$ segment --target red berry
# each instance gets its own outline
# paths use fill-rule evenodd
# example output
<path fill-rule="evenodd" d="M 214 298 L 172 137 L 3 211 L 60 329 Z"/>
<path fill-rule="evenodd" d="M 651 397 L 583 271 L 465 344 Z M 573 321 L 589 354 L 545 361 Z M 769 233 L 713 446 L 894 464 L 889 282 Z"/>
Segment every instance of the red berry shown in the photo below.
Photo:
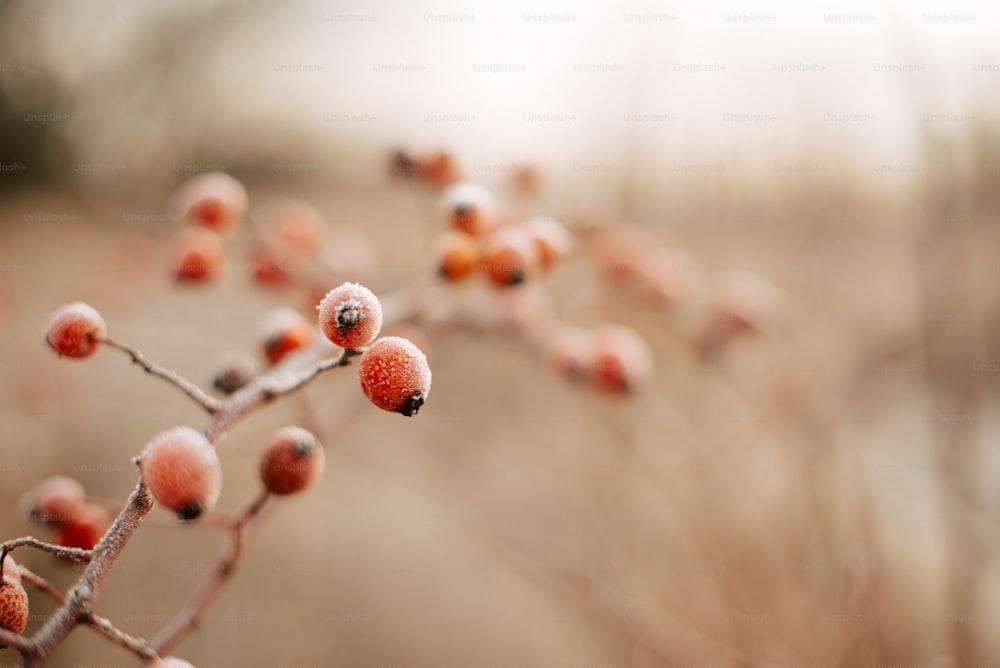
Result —
<path fill-rule="evenodd" d="M 538 252 L 530 235 L 522 228 L 506 227 L 495 232 L 488 239 L 478 267 L 483 270 L 494 284 L 500 287 L 508 287 L 522 284 L 534 271 L 538 262 Z"/>
<path fill-rule="evenodd" d="M 266 489 L 274 494 L 281 495 L 293 494 L 303 490 L 315 483 L 323 473 L 325 454 L 321 445 L 313 434 L 302 428 L 293 426 L 281 429 L 273 435 L 261 460 L 260 467 L 260 475 Z"/>
<path fill-rule="evenodd" d="M 103 537 L 113 521 L 107 509 L 102 506 L 88 502 L 81 507 L 77 515 L 63 524 L 56 536 L 56 543 L 65 547 L 71 547 L 83 549 L 92 549 Z"/>
<path fill-rule="evenodd" d="M 189 427 L 178 427 L 159 434 L 150 441 L 142 454 L 140 463 L 142 478 L 157 502 L 176 513 L 182 519 L 193 520 L 215 505 L 221 490 L 222 470 L 216 451 L 203 434 Z"/>
<path fill-rule="evenodd" d="M 274 254 L 265 249 L 259 249 L 250 254 L 249 258 L 253 278 L 258 284 L 271 287 L 283 287 L 290 283 L 291 279 L 285 268 L 285 264 L 276 258 Z"/>
<path fill-rule="evenodd" d="M 369 347 L 362 356 L 358 368 L 359 379 L 363 392 L 370 401 L 380 408 L 407 416 L 417 413 L 424 402 L 430 390 L 432 375 L 425 354 L 411 342 L 405 338 L 389 336 L 381 338 Z"/>
<path fill-rule="evenodd" d="M 462 182 L 449 187 L 442 195 L 442 202 L 448 224 L 457 230 L 473 236 L 478 236 L 484 234 L 492 229 L 495 223 L 497 205 L 494 195 L 487 188 L 480 184 L 471 182 Z"/>
<path fill-rule="evenodd" d="M 29 612 L 29 605 L 27 593 L 20 583 L 5 581 L 0 584 L 0 627 L 18 635 L 22 634 L 26 628 Z"/>
<path fill-rule="evenodd" d="M 77 480 L 63 476 L 56 476 L 48 479 L 39 484 L 31 495 L 32 499 L 31 506 L 29 513 L 32 520 L 51 525 L 61 525 L 77 517 L 86 500 L 85 490 Z"/>
<path fill-rule="evenodd" d="M 591 382 L 600 389 L 612 392 L 624 392 L 636 390 L 649 379 L 653 371 L 653 358 L 648 346 L 644 340 L 632 330 L 626 327 L 614 325 L 606 325 L 595 331 L 595 338 L 591 368 Z"/>
<path fill-rule="evenodd" d="M 467 234 L 456 231 L 449 231 L 440 236 L 436 244 L 436 257 L 438 272 L 441 277 L 449 281 L 456 282 L 468 277 L 474 271 L 479 255 L 479 248 L 475 240 Z"/>
<path fill-rule="evenodd" d="M 211 231 L 200 229 L 188 230 L 178 239 L 174 248 L 172 264 L 173 272 L 178 281 L 196 283 L 209 281 L 221 277 L 227 268 L 227 257 L 220 237 Z"/>
<path fill-rule="evenodd" d="M 263 320 L 260 327 L 263 341 L 263 354 L 271 365 L 277 364 L 290 353 L 307 346 L 314 340 L 314 330 L 306 320 L 294 310 L 285 308 L 272 311 Z"/>
<path fill-rule="evenodd" d="M 595 337 L 593 333 L 584 329 L 573 327 L 565 327 L 556 333 L 551 342 L 547 354 L 549 366 L 562 375 L 574 380 L 581 380 L 589 376 L 595 354 Z"/>
<path fill-rule="evenodd" d="M 367 287 L 354 283 L 345 283 L 327 293 L 318 306 L 320 327 L 327 338 L 335 344 L 344 348 L 356 348 L 366 345 L 375 339 L 381 329 L 382 319 L 382 307 L 378 299 Z"/>
<path fill-rule="evenodd" d="M 221 173 L 206 173 L 194 177 L 182 185 L 178 193 L 178 203 L 181 213 L 188 222 L 205 227 L 219 234 L 226 234 L 235 229 L 246 213 L 248 206 L 248 198 L 246 188 L 239 181 L 227 174 Z"/>
<path fill-rule="evenodd" d="M 106 324 L 99 312 L 92 307 L 82 302 L 76 302 L 59 307 L 50 317 L 46 337 L 48 345 L 60 356 L 81 359 L 92 355 L 100 346 L 98 338 L 106 335 Z"/>

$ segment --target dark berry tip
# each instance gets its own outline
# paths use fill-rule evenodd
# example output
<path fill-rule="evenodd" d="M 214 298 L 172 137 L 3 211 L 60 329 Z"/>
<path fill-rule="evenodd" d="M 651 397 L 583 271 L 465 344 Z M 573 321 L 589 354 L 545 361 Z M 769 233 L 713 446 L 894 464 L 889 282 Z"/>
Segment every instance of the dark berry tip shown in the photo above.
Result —
<path fill-rule="evenodd" d="M 425 397 L 423 392 L 418 392 L 408 397 L 402 408 L 398 412 L 403 415 L 409 417 L 417 413 L 424 403 Z"/>
<path fill-rule="evenodd" d="M 185 521 L 190 521 L 196 519 L 202 514 L 204 509 L 200 503 L 192 502 L 182 506 L 176 511 L 179 518 Z"/>

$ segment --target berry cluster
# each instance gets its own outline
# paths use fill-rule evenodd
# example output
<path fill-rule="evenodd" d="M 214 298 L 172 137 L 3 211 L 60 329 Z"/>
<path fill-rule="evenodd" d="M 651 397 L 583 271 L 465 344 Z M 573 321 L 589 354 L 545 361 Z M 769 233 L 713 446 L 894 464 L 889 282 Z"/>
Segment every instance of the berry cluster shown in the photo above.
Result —
<path fill-rule="evenodd" d="M 55 531 L 53 544 L 28 537 L 2 543 L 3 577 L 0 586 L 0 639 L 34 661 L 42 660 L 76 624 L 89 623 L 107 631 L 107 620 L 93 618 L 92 601 L 121 549 L 155 503 L 188 523 L 213 512 L 222 491 L 223 467 L 215 447 L 235 422 L 254 409 L 298 389 L 321 372 L 347 365 L 358 356 L 357 380 L 363 393 L 377 408 L 410 416 L 418 412 L 430 392 L 431 372 L 425 355 L 411 340 L 397 336 L 378 338 L 383 326 L 383 304 L 365 285 L 347 281 L 317 297 L 320 282 L 363 264 L 320 255 L 327 229 L 318 211 L 293 199 L 273 202 L 258 215 L 259 247 L 250 255 L 252 275 L 259 284 L 303 289 L 317 314 L 312 322 L 295 310 L 284 307 L 265 314 L 260 323 L 259 355 L 269 368 L 262 371 L 254 356 L 231 352 L 221 359 L 211 386 L 227 399 L 216 399 L 191 382 L 151 362 L 140 353 L 108 336 L 106 323 L 97 309 L 79 302 L 60 307 L 50 316 L 44 341 L 58 356 L 83 360 L 104 346 L 124 352 L 148 373 L 176 386 L 211 415 L 203 429 L 177 425 L 152 437 L 137 458 L 140 485 L 114 518 L 114 502 L 92 500 L 78 481 L 60 475 L 44 481 L 26 496 L 27 517 Z M 205 174 L 183 184 L 174 200 L 180 215 L 191 226 L 181 232 L 173 251 L 173 276 L 181 282 L 203 283 L 223 276 L 228 269 L 224 238 L 237 233 L 241 221 L 250 219 L 245 187 L 227 174 Z M 257 466 L 263 492 L 241 515 L 218 514 L 212 525 L 228 526 L 233 532 L 233 550 L 213 576 L 216 580 L 228 578 L 241 551 L 247 526 L 268 506 L 267 500 L 303 492 L 318 482 L 326 465 L 323 447 L 316 435 L 298 426 L 287 426 L 267 438 Z M 22 570 L 6 552 L 26 545 L 87 564 L 82 577 L 89 578 L 83 598 L 62 598 L 53 585 L 26 571 L 25 577 L 62 601 L 60 609 L 39 633 L 48 639 L 40 644 L 14 642 L 26 629 L 28 596 L 21 582 Z M 190 629 L 214 597 L 200 594 L 189 609 L 153 643 L 131 638 L 120 631 L 107 632 L 108 637 L 140 655 L 147 665 L 180 668 L 192 664 L 165 654 Z M 220 583 L 210 580 L 204 587 L 211 590 Z"/>
<path fill-rule="evenodd" d="M 112 522 L 111 514 L 106 507 L 88 499 L 83 486 L 74 479 L 63 476 L 56 476 L 43 481 L 27 497 L 28 517 L 34 521 L 45 525 L 55 531 L 55 544 L 65 547 L 89 550 L 95 546 L 105 534 Z"/>
<path fill-rule="evenodd" d="M 276 198 L 251 212 L 246 188 L 229 174 L 202 174 L 181 185 L 173 201 L 179 217 L 185 221 L 171 252 L 171 270 L 176 281 L 202 284 L 229 274 L 228 241 L 249 234 L 248 275 L 261 288 L 300 293 L 302 309 L 280 308 L 264 313 L 259 323 L 254 351 L 226 353 L 211 380 L 214 396 L 108 336 L 106 322 L 93 307 L 79 302 L 60 307 L 50 318 L 44 340 L 58 356 L 83 360 L 104 346 L 124 352 L 145 371 L 176 386 L 210 415 L 205 427 L 177 426 L 152 436 L 136 459 L 140 484 L 115 518 L 108 509 L 114 505 L 89 498 L 78 481 L 58 475 L 41 483 L 28 496 L 28 517 L 54 530 L 54 544 L 23 538 L 4 544 L 0 590 L 0 624 L 6 640 L 25 656 L 41 660 L 78 623 L 93 623 L 92 602 L 119 551 L 155 504 L 188 523 L 209 516 L 233 532 L 232 550 L 178 621 L 150 643 L 119 634 L 112 636 L 151 666 L 183 668 L 190 663 L 167 655 L 179 638 L 193 627 L 240 557 L 247 527 L 275 498 L 298 494 L 317 484 L 326 466 L 323 445 L 314 433 L 292 424 L 266 437 L 257 465 L 262 491 L 240 514 L 216 511 L 222 490 L 223 466 L 215 447 L 235 423 L 257 407 L 297 390 L 323 371 L 350 365 L 357 358 L 357 381 L 364 396 L 377 408 L 409 417 L 417 413 L 428 398 L 432 380 L 425 329 L 445 324 L 511 332 L 557 374 L 607 394 L 629 395 L 651 384 L 654 367 L 653 352 L 637 329 L 608 321 L 584 326 L 561 323 L 554 295 L 561 276 L 597 276 L 611 291 L 611 301 L 635 298 L 667 315 L 686 314 L 696 323 L 688 337 L 701 354 L 715 353 L 740 336 L 769 329 L 781 306 L 777 290 L 757 275 L 730 272 L 711 280 L 691 254 L 635 232 L 589 224 L 565 224 L 533 207 L 540 176 L 531 166 L 514 169 L 512 183 L 524 200 L 510 204 L 483 184 L 465 180 L 455 159 L 444 151 L 416 157 L 398 151 L 393 158 L 392 171 L 434 186 L 441 229 L 431 248 L 437 276 L 381 300 L 360 282 L 376 263 L 365 239 L 338 238 L 337 251 L 330 250 L 330 229 L 319 210 L 298 200 Z M 21 579 L 38 585 L 38 577 L 17 565 L 6 551 L 26 544 L 87 564 L 88 600 L 67 599 L 45 628 L 46 644 L 13 644 L 26 629 L 28 598 Z"/>
<path fill-rule="evenodd" d="M 450 229 L 439 237 L 435 245 L 438 274 L 448 282 L 460 282 L 477 272 L 487 277 L 492 284 L 498 287 L 516 286 L 552 270 L 571 249 L 572 237 L 566 228 L 553 218 L 539 215 L 504 220 L 500 214 L 496 198 L 484 185 L 471 182 L 461 182 L 451 186 L 441 195 L 441 207 L 446 224 Z"/>

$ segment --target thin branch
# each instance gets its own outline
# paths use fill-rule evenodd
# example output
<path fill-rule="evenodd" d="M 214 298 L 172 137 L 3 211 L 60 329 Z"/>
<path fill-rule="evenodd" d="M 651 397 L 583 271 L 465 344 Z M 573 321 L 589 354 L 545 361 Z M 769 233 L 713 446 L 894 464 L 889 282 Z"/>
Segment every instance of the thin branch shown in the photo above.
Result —
<path fill-rule="evenodd" d="M 65 598 L 57 588 L 45 578 L 34 573 L 19 563 L 18 567 L 22 579 L 28 582 L 51 597 L 55 601 L 57 605 L 61 606 L 65 604 Z"/>
<path fill-rule="evenodd" d="M 91 613 L 85 623 L 116 644 L 134 653 L 144 659 L 155 657 L 156 653 L 148 641 L 141 638 L 136 638 L 122 631 L 116 627 L 107 619 Z"/>
<path fill-rule="evenodd" d="M 93 551 L 84 549 L 60 546 L 29 536 L 10 540 L 0 544 L 0 568 L 4 565 L 6 554 L 20 547 L 32 547 L 51 554 L 78 562 L 85 563 L 91 560 Z"/>
<path fill-rule="evenodd" d="M 289 365 L 282 365 L 259 377 L 224 401 L 202 432 L 210 442 L 214 443 L 221 439 L 227 430 L 240 419 L 263 404 L 293 392 L 304 386 L 325 371 L 349 364 L 351 358 L 362 353 L 364 348 L 343 350 L 331 357 L 324 358 L 304 368 L 300 367 L 301 358 L 292 358 Z"/>
<path fill-rule="evenodd" d="M 219 561 L 216 568 L 191 597 L 185 607 L 172 624 L 164 628 L 152 641 L 152 646 L 159 655 L 167 654 L 187 633 L 196 628 L 207 611 L 221 593 L 233 575 L 242 556 L 248 532 L 254 520 L 261 515 L 273 497 L 269 492 L 265 491 L 250 504 L 234 528 L 232 539 Z"/>
<path fill-rule="evenodd" d="M 173 371 L 160 366 L 151 361 L 138 351 L 122 343 L 107 337 L 101 337 L 97 340 L 108 346 L 121 351 L 129 355 L 134 363 L 142 367 L 147 373 L 160 378 L 175 386 L 197 403 L 211 415 L 216 413 L 221 408 L 222 404 L 219 400 L 209 395 L 197 385 Z"/>
<path fill-rule="evenodd" d="M 67 594 L 65 604 L 54 614 L 33 639 L 34 645 L 30 656 L 24 654 L 26 666 L 41 665 L 47 659 L 78 624 L 91 618 L 94 603 L 105 581 L 125 546 L 144 518 L 152 510 L 153 502 L 146 485 L 140 480 L 125 506 L 92 552 L 89 564 L 79 580 Z"/>
<path fill-rule="evenodd" d="M 14 633 L 4 628 L 0 628 L 0 648 L 9 647 L 16 650 L 26 659 L 34 653 L 34 646 L 31 641 L 23 636 Z"/>

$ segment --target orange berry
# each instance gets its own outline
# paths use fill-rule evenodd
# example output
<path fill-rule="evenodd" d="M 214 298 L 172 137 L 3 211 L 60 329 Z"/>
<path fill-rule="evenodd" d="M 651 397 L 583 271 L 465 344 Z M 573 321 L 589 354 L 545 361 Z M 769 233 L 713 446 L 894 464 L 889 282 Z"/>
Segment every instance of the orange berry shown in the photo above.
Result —
<path fill-rule="evenodd" d="M 99 312 L 91 306 L 81 302 L 76 302 L 59 307 L 50 317 L 46 335 L 46 342 L 59 356 L 80 359 L 90 356 L 99 348 L 98 338 L 106 335 L 106 324 Z"/>
<path fill-rule="evenodd" d="M 292 426 L 281 429 L 272 436 L 261 460 L 260 467 L 260 475 L 266 489 L 275 495 L 286 495 L 299 492 L 314 484 L 323 473 L 325 456 L 322 446 L 311 432 L 299 427 Z"/>
<path fill-rule="evenodd" d="M 595 353 L 595 335 L 590 331 L 575 327 L 564 327 L 554 335 L 549 345 L 547 353 L 547 360 L 550 367 L 558 373 L 573 380 L 583 380 L 589 376 Z"/>
<path fill-rule="evenodd" d="M 32 499 L 29 514 L 32 520 L 50 525 L 61 525 L 76 518 L 79 514 L 86 501 L 86 494 L 84 488 L 77 480 L 63 476 L 54 476 L 44 481 L 38 485 L 31 495 Z"/>
<path fill-rule="evenodd" d="M 381 409 L 410 416 L 418 412 L 430 390 L 432 375 L 425 354 L 406 338 L 388 336 L 381 338 L 369 347 L 362 356 L 358 368 L 358 375 L 363 392 L 370 401 Z"/>
<path fill-rule="evenodd" d="M 221 277 L 227 266 L 227 257 L 220 237 L 211 231 L 202 229 L 193 229 L 180 236 L 174 246 L 172 265 L 174 275 L 178 281 L 195 283 L 209 281 Z"/>
<path fill-rule="evenodd" d="M 436 244 L 435 255 L 437 259 L 438 272 L 441 277 L 449 281 L 456 282 L 468 277 L 475 268 L 479 253 L 478 245 L 473 238 L 463 232 L 451 231 L 441 235 Z"/>
<path fill-rule="evenodd" d="M 306 319 L 297 312 L 291 309 L 284 308 L 271 311 L 263 320 L 260 327 L 264 355 L 271 365 L 277 364 L 292 352 L 308 346 L 314 340 L 314 331 Z"/>
<path fill-rule="evenodd" d="M 526 281 L 536 268 L 538 261 L 538 252 L 530 235 L 523 228 L 507 227 L 496 231 L 487 240 L 478 266 L 497 287 L 508 287 L 518 285 Z"/>
<path fill-rule="evenodd" d="M 443 187 L 453 183 L 460 178 L 460 175 L 458 167 L 451 155 L 446 152 L 439 152 L 426 157 L 419 161 L 419 170 L 421 174 L 425 179 L 438 186 Z"/>
<path fill-rule="evenodd" d="M 258 249 L 250 254 L 249 260 L 254 281 L 261 285 L 275 287 L 282 287 L 289 284 L 291 280 L 282 262 L 266 249 Z"/>
<path fill-rule="evenodd" d="M 0 584 L 0 627 L 18 635 L 22 634 L 26 627 L 29 614 L 29 603 L 27 593 L 20 583 L 5 581 Z"/>
<path fill-rule="evenodd" d="M 56 535 L 56 543 L 62 546 L 84 549 L 92 549 L 103 537 L 111 525 L 112 519 L 107 509 L 102 506 L 88 502 L 81 507 L 77 515 L 63 524 Z"/>
<path fill-rule="evenodd" d="M 546 270 L 550 269 L 563 258 L 567 255 L 572 247 L 572 237 L 564 225 L 556 220 L 546 216 L 535 216 L 525 222 L 524 228 L 531 237 L 537 249 L 539 261 L 542 268 Z"/>
<path fill-rule="evenodd" d="M 653 357 L 646 342 L 632 330 L 624 326 L 612 325 L 605 325 L 595 331 L 593 355 L 590 371 L 590 378 L 593 384 L 600 389 L 612 392 L 626 392 L 638 389 L 651 377 L 653 370 Z"/>
<path fill-rule="evenodd" d="M 314 253 L 322 247 L 326 230 L 325 219 L 318 209 L 305 202 L 289 198 L 268 201 L 261 217 L 269 240 L 278 245 L 282 251 L 294 255 L 302 256 Z"/>
<path fill-rule="evenodd" d="M 442 203 L 447 221 L 450 226 L 460 231 L 473 236 L 480 236 L 491 230 L 495 223 L 497 205 L 494 195 L 483 185 L 472 182 L 462 182 L 449 187 L 442 195 Z"/>
<path fill-rule="evenodd" d="M 377 297 L 367 287 L 354 283 L 345 283 L 327 293 L 318 306 L 320 327 L 326 337 L 335 344 L 344 348 L 356 348 L 366 345 L 375 339 L 381 329 L 382 321 L 382 307 Z"/>
<path fill-rule="evenodd" d="M 189 222 L 209 229 L 219 234 L 226 234 L 235 229 L 246 214 L 248 206 L 248 197 L 246 189 L 240 182 L 228 174 L 220 173 L 205 173 L 194 177 L 181 185 L 177 197 L 178 207 L 183 217 Z"/>
<path fill-rule="evenodd" d="M 142 478 L 157 502 L 176 513 L 182 520 L 193 520 L 214 506 L 220 494 L 222 482 L 222 470 L 216 451 L 203 434 L 189 427 L 182 426 L 160 433 L 149 442 L 141 456 L 140 467 Z"/>

